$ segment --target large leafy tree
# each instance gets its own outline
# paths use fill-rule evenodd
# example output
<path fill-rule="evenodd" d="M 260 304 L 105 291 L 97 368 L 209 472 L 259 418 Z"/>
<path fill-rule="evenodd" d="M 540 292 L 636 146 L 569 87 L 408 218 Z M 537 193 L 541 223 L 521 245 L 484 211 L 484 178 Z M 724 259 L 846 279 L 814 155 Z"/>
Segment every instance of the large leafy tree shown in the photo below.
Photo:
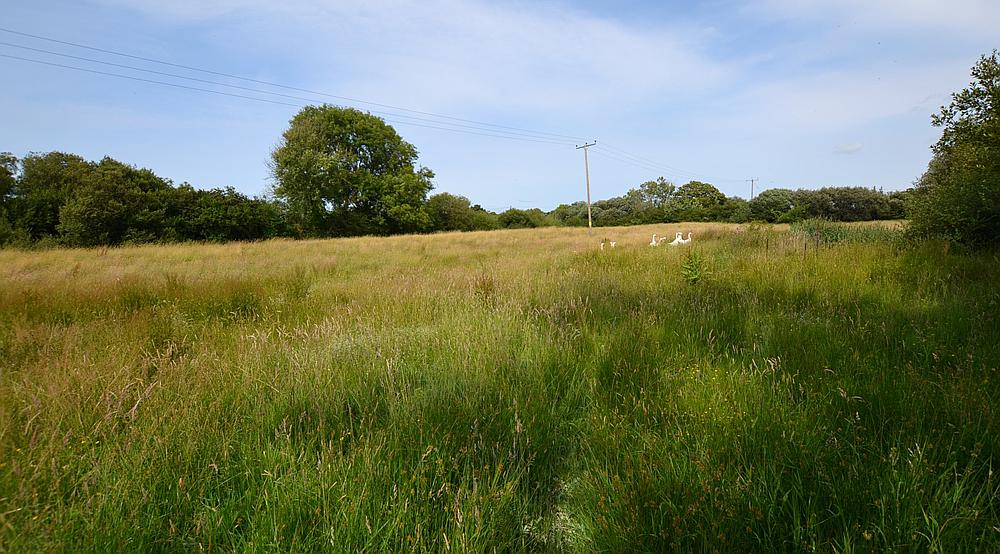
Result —
<path fill-rule="evenodd" d="M 708 183 L 697 181 L 691 181 L 676 190 L 675 196 L 682 199 L 688 199 L 694 202 L 701 207 L 708 209 L 722 205 L 725 201 L 725 195 L 714 186 Z"/>
<path fill-rule="evenodd" d="M 59 152 L 52 152 L 43 154 L 29 154 L 21 160 L 21 171 L 16 184 L 16 194 L 11 203 L 11 216 L 16 226 L 24 230 L 30 239 L 35 240 L 47 236 L 56 236 L 60 210 L 63 206 L 83 184 L 88 175 L 93 171 L 93 164 L 76 155 Z"/>
<path fill-rule="evenodd" d="M 707 221 L 720 219 L 720 213 L 726 199 L 725 195 L 713 185 L 699 181 L 691 181 L 676 190 L 672 210 L 668 210 L 670 219 L 688 221 Z"/>
<path fill-rule="evenodd" d="M 988 246 L 1000 243 L 1000 57 L 995 49 L 991 55 L 981 57 L 971 72 L 973 80 L 967 88 L 952 95 L 952 101 L 931 119 L 934 126 L 942 127 L 942 136 L 932 148 L 933 156 L 927 170 L 918 182 L 911 206 L 912 229 L 921 236 L 940 235 L 971 246 Z"/>
<path fill-rule="evenodd" d="M 675 185 L 662 176 L 654 180 L 646 181 L 640 185 L 639 192 L 644 202 L 653 207 L 659 208 L 665 206 L 670 200 L 677 190 Z"/>
<path fill-rule="evenodd" d="M 274 195 L 286 201 L 295 223 L 303 234 L 316 235 L 347 234 L 382 234 L 423 230 L 431 225 L 430 219 L 424 208 L 433 173 L 427 168 L 416 169 L 417 149 L 401 138 L 392 127 L 379 118 L 354 109 L 324 105 L 304 107 L 291 121 L 271 159 L 272 174 L 276 181 Z"/>

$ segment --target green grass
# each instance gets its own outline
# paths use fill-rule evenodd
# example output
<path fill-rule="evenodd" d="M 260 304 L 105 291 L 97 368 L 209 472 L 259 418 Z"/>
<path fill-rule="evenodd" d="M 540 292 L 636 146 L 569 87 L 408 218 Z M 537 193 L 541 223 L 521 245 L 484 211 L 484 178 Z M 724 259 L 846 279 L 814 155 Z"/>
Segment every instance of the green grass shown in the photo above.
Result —
<path fill-rule="evenodd" d="M 893 221 L 860 222 L 845 224 L 818 218 L 812 218 L 793 223 L 790 227 L 793 233 L 810 240 L 817 246 L 844 241 L 858 242 L 906 243 L 909 239 L 903 231 L 903 222 Z"/>
<path fill-rule="evenodd" d="M 995 551 L 1000 549 L 1000 477 L 992 474 L 1000 449 L 997 404 L 1000 388 L 1000 261 L 996 254 L 957 254 L 936 243 L 901 247 L 892 230 L 867 231 L 863 239 L 818 240 L 798 228 L 690 224 L 608 229 L 551 229 L 406 237 L 216 245 L 150 246 L 100 250 L 0 251 L 0 551 L 568 551 Z M 694 230 L 692 246 L 648 248 L 649 234 L 669 235 Z M 604 234 L 619 243 L 615 250 L 598 251 Z"/>

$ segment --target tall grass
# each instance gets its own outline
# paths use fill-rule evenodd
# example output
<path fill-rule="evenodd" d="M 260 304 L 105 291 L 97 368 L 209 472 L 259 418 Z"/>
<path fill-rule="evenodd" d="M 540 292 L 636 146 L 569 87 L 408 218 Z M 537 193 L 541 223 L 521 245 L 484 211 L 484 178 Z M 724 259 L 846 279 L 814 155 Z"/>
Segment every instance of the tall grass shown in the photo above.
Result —
<path fill-rule="evenodd" d="M 794 223 L 790 227 L 793 233 L 815 241 L 819 244 L 826 244 L 844 241 L 857 242 L 901 242 L 907 237 L 904 233 L 905 227 L 899 222 L 861 222 L 849 224 L 835 222 L 820 218 L 811 218 Z"/>
<path fill-rule="evenodd" d="M 998 443 L 1000 261 L 995 254 L 958 255 L 935 243 L 904 249 L 889 239 L 816 241 L 788 228 L 693 224 L 601 229 L 619 248 L 599 251 L 600 237 L 579 229 L 549 229 L 386 238 L 0 253 L 0 551 L 434 551 L 879 550 L 990 551 L 1000 549 L 1000 481 L 992 474 Z M 646 247 L 650 233 L 669 235 L 694 230 L 694 247 Z"/>

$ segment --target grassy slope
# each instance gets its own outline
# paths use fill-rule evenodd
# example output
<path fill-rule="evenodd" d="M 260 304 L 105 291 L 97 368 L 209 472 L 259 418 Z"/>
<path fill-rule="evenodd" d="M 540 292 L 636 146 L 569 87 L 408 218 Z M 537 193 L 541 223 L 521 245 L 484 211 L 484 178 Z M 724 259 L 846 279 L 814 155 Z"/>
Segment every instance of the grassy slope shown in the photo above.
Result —
<path fill-rule="evenodd" d="M 932 245 L 902 252 L 887 242 L 841 243 L 817 250 L 792 233 L 695 224 L 594 230 L 553 229 L 368 239 L 0 253 L 0 550 L 323 550 L 661 550 L 665 548 L 732 550 L 887 549 L 997 550 L 1000 546 L 1000 483 L 991 468 L 1000 451 L 997 404 L 1000 381 L 1000 264 L 995 256 L 958 256 Z M 687 249 L 646 247 L 652 232 L 669 235 L 694 228 L 703 279 L 693 286 L 680 277 Z M 618 240 L 617 250 L 597 251 L 602 236 Z"/>

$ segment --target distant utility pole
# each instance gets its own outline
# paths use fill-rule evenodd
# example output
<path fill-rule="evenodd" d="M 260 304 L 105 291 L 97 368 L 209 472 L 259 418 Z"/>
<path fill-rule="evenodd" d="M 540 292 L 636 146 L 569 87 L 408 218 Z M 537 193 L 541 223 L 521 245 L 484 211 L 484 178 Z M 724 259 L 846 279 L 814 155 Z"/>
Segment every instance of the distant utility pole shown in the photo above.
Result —
<path fill-rule="evenodd" d="M 594 142 L 576 146 L 576 149 L 583 149 L 584 153 L 587 199 L 588 227 L 588 233 L 592 232 L 591 197 L 590 192 L 589 172 L 588 151 L 588 147 L 596 145 L 596 139 Z"/>
<path fill-rule="evenodd" d="M 750 183 L 751 189 L 750 199 L 752 200 L 754 197 L 754 186 L 756 182 L 759 182 L 759 178 L 753 178 L 746 181 Z"/>

